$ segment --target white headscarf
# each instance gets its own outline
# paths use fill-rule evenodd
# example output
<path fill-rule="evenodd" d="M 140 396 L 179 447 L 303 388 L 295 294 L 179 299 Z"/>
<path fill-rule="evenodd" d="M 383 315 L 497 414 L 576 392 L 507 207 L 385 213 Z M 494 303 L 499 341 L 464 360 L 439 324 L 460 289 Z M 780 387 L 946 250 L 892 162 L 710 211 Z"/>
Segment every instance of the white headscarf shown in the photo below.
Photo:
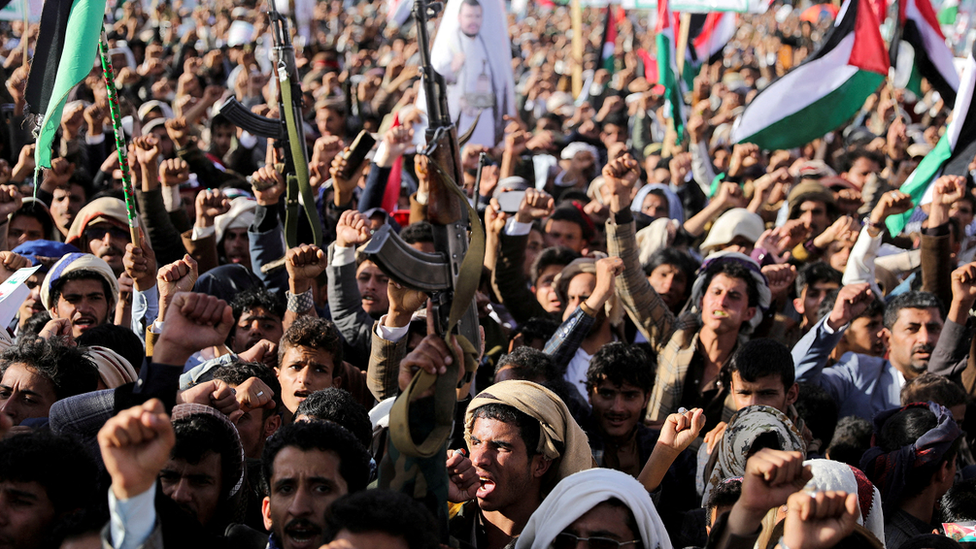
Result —
<path fill-rule="evenodd" d="M 669 214 L 669 218 L 677 220 L 680 225 L 684 222 L 684 213 L 682 204 L 680 199 L 669 185 L 661 184 L 649 184 L 640 188 L 634 198 L 631 204 L 631 210 L 635 212 L 642 212 L 644 200 L 651 191 L 656 190 L 664 193 L 668 200 Z"/>
<path fill-rule="evenodd" d="M 649 495 L 641 483 L 626 473 L 604 468 L 592 468 L 570 475 L 559 482 L 530 518 L 517 541 L 516 549 L 547 549 L 558 534 L 580 517 L 601 503 L 612 498 L 620 499 L 632 512 L 636 520 L 644 549 L 673 549 L 667 531 Z"/>
<path fill-rule="evenodd" d="M 885 542 L 884 519 L 881 496 L 878 488 L 874 486 L 863 472 L 845 463 L 823 459 L 805 460 L 804 465 L 811 466 L 813 477 L 803 489 L 809 492 L 826 491 L 838 491 L 857 494 L 859 503 L 857 523 L 873 533 L 884 546 Z"/>

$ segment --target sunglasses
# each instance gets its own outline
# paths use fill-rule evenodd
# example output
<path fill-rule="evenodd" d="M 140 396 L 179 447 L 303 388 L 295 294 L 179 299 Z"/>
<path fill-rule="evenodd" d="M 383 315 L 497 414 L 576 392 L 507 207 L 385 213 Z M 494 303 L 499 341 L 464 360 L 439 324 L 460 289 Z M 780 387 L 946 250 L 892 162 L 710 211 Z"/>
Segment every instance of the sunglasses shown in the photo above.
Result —
<path fill-rule="evenodd" d="M 590 538 L 579 537 L 569 533 L 561 533 L 556 536 L 551 545 L 551 549 L 575 549 L 579 542 L 585 542 L 590 549 L 618 549 L 624 546 L 637 544 L 638 545 L 642 543 L 640 539 L 622 542 L 617 541 L 609 538 L 599 537 L 588 537 Z"/>
<path fill-rule="evenodd" d="M 85 235 L 91 240 L 102 240 L 106 234 L 110 234 L 113 237 L 122 239 L 126 239 L 130 238 L 129 232 L 125 230 L 115 227 L 108 228 L 102 227 L 93 227 L 85 230 Z"/>

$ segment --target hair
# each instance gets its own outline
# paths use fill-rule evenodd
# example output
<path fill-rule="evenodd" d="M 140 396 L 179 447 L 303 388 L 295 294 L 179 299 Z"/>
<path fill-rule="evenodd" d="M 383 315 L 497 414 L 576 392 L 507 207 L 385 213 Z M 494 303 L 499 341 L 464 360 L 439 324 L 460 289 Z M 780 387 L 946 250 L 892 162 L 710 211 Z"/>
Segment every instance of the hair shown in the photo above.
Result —
<path fill-rule="evenodd" d="M 283 426 L 271 437 L 265 446 L 262 456 L 262 473 L 265 493 L 269 493 L 274 470 L 274 461 L 279 452 L 287 447 L 294 447 L 304 452 L 313 451 L 334 452 L 339 458 L 339 474 L 345 481 L 350 493 L 365 490 L 370 476 L 370 457 L 366 449 L 350 431 L 335 423 L 324 422 L 298 422 Z"/>
<path fill-rule="evenodd" d="M 0 354 L 0 375 L 1 377 L 12 364 L 23 364 L 35 373 L 48 380 L 53 386 L 57 400 L 97 390 L 99 377 L 97 368 L 81 348 L 69 345 L 61 338 L 55 337 L 48 340 L 27 337 L 20 340 L 17 344 Z"/>
<path fill-rule="evenodd" d="M 38 221 L 42 226 L 43 238 L 47 238 L 54 232 L 53 223 L 51 216 L 35 203 L 31 202 L 22 206 L 22 207 L 11 214 L 9 220 L 11 222 L 20 217 L 29 217 Z"/>
<path fill-rule="evenodd" d="M 240 293 L 232 300 L 231 305 L 235 320 L 239 320 L 245 311 L 252 310 L 256 308 L 262 308 L 272 315 L 276 316 L 280 319 L 284 318 L 286 309 L 285 302 L 281 295 L 258 287 L 252 287 Z"/>
<path fill-rule="evenodd" d="M 580 254 L 566 247 L 557 246 L 544 249 L 538 254 L 531 267 L 530 271 L 531 281 L 532 285 L 536 285 L 540 276 L 545 269 L 554 265 L 564 267 L 580 257 Z"/>
<path fill-rule="evenodd" d="M 502 368 L 511 367 L 518 378 L 531 381 L 555 379 L 559 376 L 559 372 L 550 356 L 540 350 L 527 346 L 522 346 L 515 349 L 510 353 L 502 355 L 498 360 L 494 372 L 495 376 Z"/>
<path fill-rule="evenodd" d="M 962 196 L 957 202 L 962 201 L 968 202 L 971 208 L 976 212 L 976 197 L 970 192 L 965 192 Z"/>
<path fill-rule="evenodd" d="M 419 221 L 406 226 L 402 229 L 399 234 L 406 244 L 424 243 L 434 243 L 433 226 L 427 221 Z"/>
<path fill-rule="evenodd" d="M 880 153 L 859 147 L 850 151 L 844 155 L 842 165 L 842 172 L 848 172 L 853 166 L 857 160 L 864 158 L 879 165 L 881 168 L 885 168 L 886 163 L 883 156 Z"/>
<path fill-rule="evenodd" d="M 940 507 L 942 516 L 940 522 L 957 522 L 976 521 L 976 478 L 966 479 L 967 480 L 956 481 L 941 499 Z"/>
<path fill-rule="evenodd" d="M 928 372 L 924 372 L 914 379 L 902 386 L 900 398 L 903 405 L 915 402 L 934 402 L 948 408 L 967 404 L 968 400 L 966 392 L 962 388 L 945 377 Z"/>
<path fill-rule="evenodd" d="M 280 366 L 283 362 L 284 356 L 288 349 L 295 347 L 307 347 L 328 352 L 332 357 L 334 365 L 337 369 L 343 360 L 343 339 L 337 327 L 331 321 L 315 317 L 302 316 L 298 318 L 284 333 L 279 345 L 279 351 L 278 361 Z"/>
<path fill-rule="evenodd" d="M 667 247 L 659 250 L 653 254 L 651 256 L 643 267 L 644 272 L 646 276 L 650 276 L 656 268 L 662 265 L 671 265 L 679 269 L 685 276 L 688 283 L 686 293 L 690 293 L 691 287 L 690 283 L 694 281 L 695 273 L 700 266 L 699 263 L 686 253 L 674 248 Z"/>
<path fill-rule="evenodd" d="M 547 342 L 554 335 L 560 324 L 559 322 L 552 318 L 548 317 L 534 317 L 520 324 L 510 333 L 510 340 L 521 334 L 524 342 L 529 343 L 535 340 L 540 340 Z"/>
<path fill-rule="evenodd" d="M 175 444 L 171 453 L 172 459 L 182 459 L 191 464 L 198 464 L 210 451 L 220 456 L 221 468 L 221 499 L 226 500 L 237 481 L 242 465 L 242 455 L 236 431 L 232 431 L 221 419 L 204 413 L 198 413 L 171 421 L 175 432 Z"/>
<path fill-rule="evenodd" d="M 306 415 L 316 420 L 326 421 L 335 423 L 345 428 L 356 437 L 361 444 L 367 448 L 371 445 L 373 429 L 368 412 L 365 407 L 354 399 L 347 390 L 336 388 L 327 388 L 312 393 L 299 404 L 295 416 Z"/>
<path fill-rule="evenodd" d="M 892 452 L 914 443 L 929 431 L 937 427 L 938 421 L 934 413 L 926 407 L 911 407 L 897 412 L 889 418 L 875 435 L 876 444 L 885 452 Z M 954 461 L 962 437 L 958 437 L 937 463 L 928 463 L 914 469 L 903 490 L 902 500 L 918 495 L 930 484 L 932 475 L 938 471 L 944 463 Z"/>
<path fill-rule="evenodd" d="M 795 284 L 796 295 L 799 297 L 802 293 L 803 289 L 820 282 L 835 283 L 842 286 L 842 280 L 843 274 L 824 262 L 816 262 L 805 265 L 799 272 L 796 279 Z"/>
<path fill-rule="evenodd" d="M 476 0 L 462 0 L 462 4 L 464 5 L 481 7 L 480 1 Z"/>
<path fill-rule="evenodd" d="M 814 437 L 825 443 L 832 440 L 836 427 L 839 410 L 836 400 L 823 388 L 817 384 L 805 382 L 799 384 L 799 391 L 798 400 L 793 404 L 798 414 Z"/>
<path fill-rule="evenodd" d="M 85 508 L 96 503 L 98 473 L 96 465 L 85 448 L 76 440 L 44 430 L 37 430 L 0 439 L 0 480 L 18 482 L 37 482 L 43 487 L 55 510 L 55 516 Z"/>
<path fill-rule="evenodd" d="M 211 131 L 219 127 L 235 127 L 232 121 L 222 114 L 215 114 L 211 119 L 209 123 L 209 128 Z"/>
<path fill-rule="evenodd" d="M 326 544 L 334 539 L 341 531 L 346 530 L 354 534 L 359 533 L 379 532 L 403 539 L 409 549 L 436 549 L 440 547 L 438 534 L 440 530 L 433 516 L 425 506 L 407 495 L 397 491 L 381 489 L 374 489 L 346 495 L 338 499 L 330 505 L 326 513 L 324 531 Z"/>
<path fill-rule="evenodd" d="M 730 359 L 728 369 L 730 377 L 736 371 L 744 381 L 754 382 L 761 378 L 773 375 L 778 375 L 782 381 L 785 390 L 789 390 L 795 382 L 795 370 L 793 358 L 788 347 L 775 339 L 767 338 L 752 339 L 739 346 Z"/>
<path fill-rule="evenodd" d="M 49 312 L 45 310 L 43 310 L 31 315 L 26 322 L 18 335 L 18 339 L 22 339 L 31 336 L 37 336 L 44 327 L 52 318 Z"/>
<path fill-rule="evenodd" d="M 541 429 L 540 422 L 531 416 L 511 406 L 498 403 L 492 403 L 476 408 L 473 412 L 473 420 L 482 419 L 489 419 L 516 426 L 519 430 L 519 435 L 525 444 L 527 455 L 530 459 L 538 453 L 537 449 L 541 436 Z"/>
<path fill-rule="evenodd" d="M 706 525 L 712 526 L 712 514 L 714 510 L 720 507 L 731 507 L 736 503 L 741 495 L 742 489 L 742 479 L 732 478 L 723 481 L 716 486 L 710 494 L 706 506 Z"/>
<path fill-rule="evenodd" d="M 213 379 L 222 381 L 231 386 L 236 387 L 253 377 L 258 378 L 273 392 L 272 399 L 274 407 L 270 409 L 264 408 L 263 420 L 278 412 L 282 407 L 280 383 L 273 369 L 265 364 L 258 362 L 249 362 L 238 360 L 219 367 L 213 372 Z"/>
<path fill-rule="evenodd" d="M 891 330 L 898 319 L 901 310 L 906 308 L 913 309 L 920 309 L 935 308 L 939 310 L 941 320 L 945 318 L 945 309 L 938 297 L 931 293 L 922 291 L 910 291 L 893 297 L 887 304 L 884 311 L 883 323 L 885 328 Z"/>
<path fill-rule="evenodd" d="M 146 357 L 143 344 L 139 337 L 130 328 L 111 324 L 101 324 L 86 331 L 75 340 L 79 346 L 101 346 L 113 350 L 127 360 L 138 373 Z"/>
<path fill-rule="evenodd" d="M 107 301 L 110 305 L 116 297 L 112 290 L 110 285 L 103 275 L 96 271 L 89 269 L 79 269 L 67 272 L 55 281 L 51 288 L 51 298 L 50 302 L 53 306 L 57 304 L 62 293 L 63 289 L 67 282 L 78 280 L 98 280 L 101 284 Z M 109 313 L 113 312 L 110 309 Z"/>
<path fill-rule="evenodd" d="M 759 292 L 756 280 L 753 278 L 752 273 L 747 267 L 735 261 L 715 261 L 706 268 L 703 274 L 705 278 L 702 288 L 705 293 L 716 275 L 723 274 L 729 277 L 742 280 L 746 283 L 748 300 L 749 307 L 758 307 L 759 303 Z"/>
<path fill-rule="evenodd" d="M 873 434 L 873 426 L 867 419 L 856 416 L 847 416 L 840 419 L 836 424 L 833 436 L 826 451 L 829 455 L 829 459 L 845 463 L 859 469 L 862 455 L 870 448 Z"/>
<path fill-rule="evenodd" d="M 581 233 L 583 241 L 590 241 L 595 235 L 594 228 L 583 219 L 584 214 L 574 205 L 570 204 L 558 206 L 549 217 L 547 221 L 563 221 L 571 222 L 577 224 L 581 229 Z"/>
<path fill-rule="evenodd" d="M 656 356 L 646 354 L 642 348 L 625 344 L 621 342 L 613 342 L 602 346 L 592 358 L 586 374 L 586 385 L 591 391 L 603 381 L 607 381 L 619 387 L 625 383 L 638 387 L 647 394 L 651 391 L 655 380 L 656 362 Z"/>

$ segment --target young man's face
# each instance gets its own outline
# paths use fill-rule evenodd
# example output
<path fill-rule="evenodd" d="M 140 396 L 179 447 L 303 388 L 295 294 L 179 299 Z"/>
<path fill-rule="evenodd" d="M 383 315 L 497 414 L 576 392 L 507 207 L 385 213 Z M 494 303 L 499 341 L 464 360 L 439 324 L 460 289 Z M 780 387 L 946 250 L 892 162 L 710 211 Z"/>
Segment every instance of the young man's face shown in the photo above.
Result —
<path fill-rule="evenodd" d="M 545 236 L 544 236 L 546 247 L 563 246 L 580 253 L 586 244 L 583 239 L 582 228 L 577 224 L 571 221 L 561 220 L 549 220 L 545 226 Z"/>
<path fill-rule="evenodd" d="M 883 316 L 879 314 L 871 317 L 860 317 L 853 320 L 843 336 L 846 351 L 880 357 L 885 354 L 885 345 L 883 333 Z"/>
<path fill-rule="evenodd" d="M 9 222 L 8 229 L 8 245 L 12 248 L 29 241 L 38 240 L 45 238 L 44 229 L 42 223 L 35 218 L 29 215 L 19 215 Z"/>
<path fill-rule="evenodd" d="M 299 404 L 313 392 L 331 387 L 340 387 L 342 378 L 334 376 L 335 365 L 332 354 L 324 350 L 300 346 L 288 346 L 277 369 L 277 376 L 282 389 L 282 402 L 291 413 L 296 413 Z"/>
<path fill-rule="evenodd" d="M 483 8 L 480 6 L 474 6 L 462 3 L 459 12 L 459 26 L 461 31 L 466 35 L 470 37 L 476 36 L 480 31 L 483 20 Z"/>
<path fill-rule="evenodd" d="M 348 485 L 340 474 L 340 458 L 336 452 L 313 449 L 306 451 L 290 446 L 279 451 L 273 461 L 269 495 L 263 499 L 262 512 L 265 527 L 277 537 L 283 549 L 316 549 L 323 544 L 323 535 L 325 511 L 331 503 L 348 492 Z"/>
<path fill-rule="evenodd" d="M 961 227 L 966 227 L 973 223 L 974 217 L 974 213 L 972 205 L 968 200 L 959 200 L 952 204 L 949 213 L 950 217 L 957 219 Z"/>
<path fill-rule="evenodd" d="M 899 311 L 897 319 L 891 330 L 884 329 L 889 341 L 889 361 L 908 378 L 912 379 L 926 370 L 933 351 L 941 333 L 943 323 L 939 310 L 935 308 L 904 308 Z"/>
<path fill-rule="evenodd" d="M 702 319 L 704 326 L 718 333 L 738 332 L 743 323 L 750 321 L 756 313 L 756 308 L 749 305 L 746 281 L 720 273 L 713 277 L 702 299 Z"/>
<path fill-rule="evenodd" d="M 51 309 L 52 317 L 57 318 L 64 318 L 70 320 L 72 325 L 72 334 L 75 339 L 88 330 L 106 322 L 108 317 L 109 303 L 101 280 L 91 279 L 75 279 L 65 283 L 56 303 Z"/>
<path fill-rule="evenodd" d="M 488 418 L 476 418 L 473 423 L 470 439 L 471 462 L 476 469 L 481 485 L 476 494 L 477 501 L 482 511 L 498 511 L 504 513 L 507 508 L 516 507 L 534 494 L 538 494 L 540 489 L 540 479 L 548 469 L 551 462 L 545 460 L 541 454 L 537 454 L 530 459 L 519 428 L 515 425 Z"/>
<path fill-rule="evenodd" d="M 171 458 L 159 474 L 160 484 L 164 494 L 185 510 L 197 518 L 201 525 L 207 526 L 216 514 L 220 501 L 222 486 L 222 466 L 220 454 L 208 450 L 196 464 L 181 458 Z"/>
<path fill-rule="evenodd" d="M 805 324 L 810 327 L 817 322 L 817 312 L 821 303 L 828 292 L 831 290 L 840 288 L 836 282 L 824 281 L 818 281 L 806 286 L 802 290 L 800 297 L 794 299 L 794 307 L 797 312 L 803 315 Z"/>
<path fill-rule="evenodd" d="M 283 335 L 283 328 L 282 319 L 269 312 L 265 308 L 258 306 L 253 308 L 244 310 L 236 326 L 233 342 L 234 352 L 238 354 L 252 347 L 264 338 L 276 344 L 280 341 Z"/>
<path fill-rule="evenodd" d="M 524 273 L 526 277 L 530 276 L 531 271 L 531 267 L 539 253 L 545 248 L 544 238 L 542 233 L 536 229 L 532 229 L 529 233 L 525 253 L 525 260 L 523 264 Z"/>
<path fill-rule="evenodd" d="M 213 129 L 211 133 L 211 140 L 214 153 L 221 158 L 229 151 L 232 144 L 233 138 L 236 132 L 234 126 L 230 125 L 222 125 Z"/>
<path fill-rule="evenodd" d="M 645 197 L 642 204 L 642 213 L 648 216 L 652 219 L 656 219 L 669 216 L 670 212 L 670 207 L 667 200 L 656 194 L 652 193 L 648 193 Z"/>
<path fill-rule="evenodd" d="M 51 214 L 59 231 L 66 236 L 74 219 L 86 201 L 86 195 L 83 188 L 80 185 L 70 184 L 68 186 L 55 189 L 50 209 Z"/>
<path fill-rule="evenodd" d="M 685 274 L 677 266 L 669 264 L 663 264 L 656 267 L 651 273 L 648 279 L 652 287 L 670 309 L 674 311 L 682 305 L 685 299 L 685 294 L 687 287 L 687 280 Z"/>
<path fill-rule="evenodd" d="M 39 549 L 47 546 L 51 527 L 56 520 L 55 509 L 44 487 L 37 481 L 24 482 L 20 481 L 0 480 L 0 547 L 14 549 Z"/>
<path fill-rule="evenodd" d="M 563 314 L 563 321 L 566 321 L 581 304 L 589 298 L 596 286 L 596 276 L 589 273 L 579 273 L 570 280 L 567 289 L 567 300 L 566 307 Z"/>
<path fill-rule="evenodd" d="M 555 547 L 578 547 L 578 538 L 588 538 L 592 540 L 589 544 L 590 548 L 594 546 L 595 538 L 604 538 L 610 542 L 614 542 L 618 544 L 632 542 L 640 539 L 640 532 L 634 532 L 628 524 L 634 522 L 632 513 L 625 507 L 612 505 L 608 502 L 602 502 L 574 521 L 561 532 L 551 545 Z M 636 546 L 632 544 L 628 546 Z"/>
<path fill-rule="evenodd" d="M 40 297 L 41 283 L 45 275 L 41 273 L 35 273 L 29 277 L 25 283 L 31 292 L 21 305 L 18 312 L 19 316 L 19 326 L 22 328 L 29 319 L 35 314 L 43 312 L 45 310 Z"/>
<path fill-rule="evenodd" d="M 376 318 L 388 312 L 389 304 L 388 290 L 389 278 L 376 264 L 370 261 L 363 261 L 357 269 L 357 284 L 360 292 L 362 307 L 366 313 Z"/>
<path fill-rule="evenodd" d="M 247 228 L 239 228 L 235 229 L 228 229 L 224 234 L 221 243 L 227 263 L 242 264 L 250 270 L 251 266 Z"/>
<path fill-rule="evenodd" d="M 639 387 L 625 382 L 619 385 L 604 380 L 594 386 L 589 387 L 589 400 L 600 431 L 607 437 L 613 440 L 624 440 L 631 436 L 638 423 L 643 417 L 643 412 L 646 407 L 650 395 Z"/>
<path fill-rule="evenodd" d="M 49 379 L 38 374 L 34 369 L 23 363 L 14 363 L 9 366 L 0 380 L 0 412 L 11 418 L 13 425 L 18 425 L 24 420 L 30 418 L 41 418 L 48 417 L 51 406 L 57 401 L 57 397 L 54 386 Z"/>
<path fill-rule="evenodd" d="M 744 380 L 737 370 L 732 375 L 731 388 L 735 404 L 737 410 L 756 405 L 770 406 L 786 414 L 788 407 L 796 401 L 798 396 L 798 386 L 795 382 L 789 388 L 785 388 L 781 376 L 774 374 L 761 377 L 753 381 Z"/>
<path fill-rule="evenodd" d="M 533 290 L 537 300 L 547 312 L 552 313 L 558 312 L 563 307 L 553 282 L 556 276 L 561 272 L 564 267 L 563 265 L 549 265 L 543 269 L 535 283 Z"/>
<path fill-rule="evenodd" d="M 802 220 L 804 225 L 810 232 L 811 237 L 817 236 L 825 230 L 830 223 L 827 212 L 827 208 L 825 202 L 810 200 L 801 202 L 799 219 Z"/>
<path fill-rule="evenodd" d="M 120 275 L 124 269 L 122 261 L 126 246 L 130 238 L 129 231 L 106 222 L 86 226 L 83 235 L 87 243 L 87 251 L 109 264 L 116 276 Z"/>
<path fill-rule="evenodd" d="M 846 174 L 846 179 L 855 185 L 859 189 L 863 188 L 871 174 L 880 173 L 881 169 L 878 163 L 866 157 L 859 157 L 853 164 L 850 169 Z"/>

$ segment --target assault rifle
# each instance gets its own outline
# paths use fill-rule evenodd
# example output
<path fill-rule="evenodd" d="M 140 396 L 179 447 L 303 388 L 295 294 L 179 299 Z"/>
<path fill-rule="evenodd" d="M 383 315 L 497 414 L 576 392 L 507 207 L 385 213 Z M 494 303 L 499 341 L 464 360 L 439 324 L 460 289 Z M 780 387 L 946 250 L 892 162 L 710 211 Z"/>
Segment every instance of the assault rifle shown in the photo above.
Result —
<path fill-rule="evenodd" d="M 303 97 L 295 60 L 294 49 L 290 39 L 287 20 L 276 10 L 275 2 L 271 0 L 268 14 L 274 45 L 275 73 L 279 89 L 279 119 L 258 116 L 232 97 L 218 107 L 218 112 L 235 124 L 253 135 L 273 139 L 284 162 L 284 174 L 287 182 L 286 201 L 285 234 L 286 245 L 290 248 L 298 245 L 299 194 L 301 195 L 305 213 L 311 226 L 315 246 L 322 246 L 322 226 L 315 205 L 315 197 L 309 182 L 309 164 L 303 126 Z"/>

